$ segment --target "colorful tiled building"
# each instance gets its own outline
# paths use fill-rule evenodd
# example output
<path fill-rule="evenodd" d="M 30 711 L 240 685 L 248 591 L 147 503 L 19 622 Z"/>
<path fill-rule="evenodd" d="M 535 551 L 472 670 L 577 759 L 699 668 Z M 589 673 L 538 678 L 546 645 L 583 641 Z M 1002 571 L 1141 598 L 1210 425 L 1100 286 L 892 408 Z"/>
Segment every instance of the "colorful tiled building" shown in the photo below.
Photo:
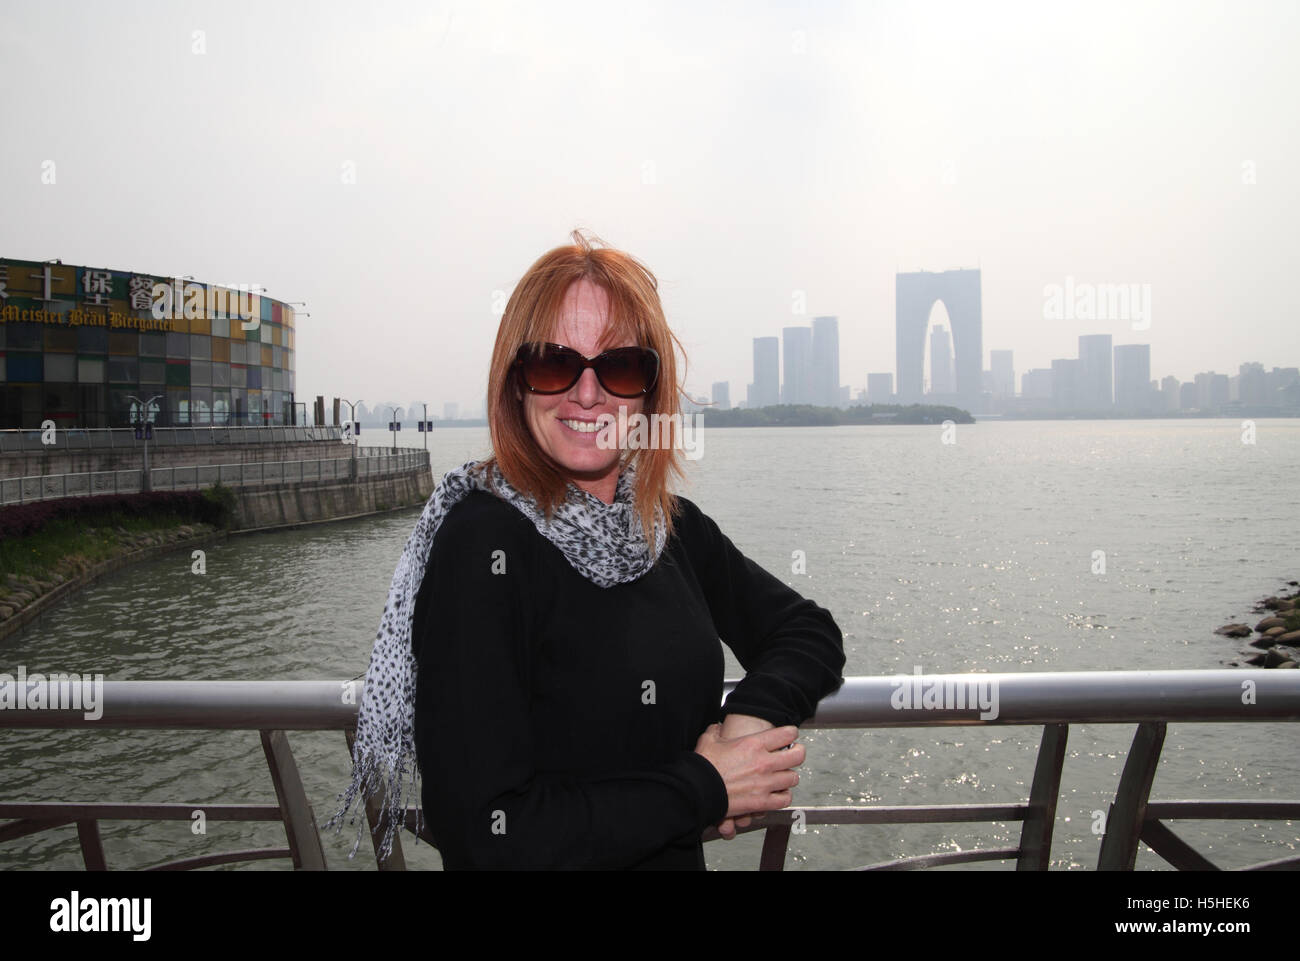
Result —
<path fill-rule="evenodd" d="M 51 420 L 59 429 L 125 427 L 142 414 L 159 426 L 281 425 L 294 423 L 294 309 L 288 304 L 249 290 L 125 271 L 0 258 L 0 429 L 37 428 Z"/>

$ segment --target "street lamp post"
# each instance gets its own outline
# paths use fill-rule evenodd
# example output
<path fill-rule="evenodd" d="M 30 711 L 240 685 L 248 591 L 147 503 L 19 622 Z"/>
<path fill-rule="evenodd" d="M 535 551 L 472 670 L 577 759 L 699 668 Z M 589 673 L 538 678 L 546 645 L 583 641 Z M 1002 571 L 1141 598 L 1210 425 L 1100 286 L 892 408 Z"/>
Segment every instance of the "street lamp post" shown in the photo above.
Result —
<path fill-rule="evenodd" d="M 395 407 L 390 407 L 390 431 L 392 434 L 392 452 L 397 453 L 396 434 L 400 427 L 396 420 L 395 413 Z"/>
<path fill-rule="evenodd" d="M 143 491 L 151 491 L 151 477 L 148 460 L 148 443 L 152 433 L 152 424 L 148 419 L 149 407 L 157 400 L 161 399 L 164 395 L 156 395 L 143 402 L 133 395 L 128 395 L 128 399 L 136 402 L 140 409 L 139 429 L 141 438 L 144 444 L 143 467 Z M 134 427 L 136 422 L 133 416 L 132 421 Z"/>
<path fill-rule="evenodd" d="M 348 433 L 352 438 L 351 442 L 352 452 L 350 467 L 350 481 L 355 482 L 357 478 L 356 455 L 356 448 L 359 441 L 359 432 L 360 426 L 355 417 L 355 407 L 364 401 L 360 399 L 355 403 L 339 397 L 340 402 L 349 405 L 349 419 L 350 429 Z"/>

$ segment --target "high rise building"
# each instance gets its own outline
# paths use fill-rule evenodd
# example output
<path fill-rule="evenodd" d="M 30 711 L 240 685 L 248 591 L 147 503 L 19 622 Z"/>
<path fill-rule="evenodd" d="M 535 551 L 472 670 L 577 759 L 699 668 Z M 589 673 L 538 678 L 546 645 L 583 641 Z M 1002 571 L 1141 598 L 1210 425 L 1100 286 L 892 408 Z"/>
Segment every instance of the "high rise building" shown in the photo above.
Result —
<path fill-rule="evenodd" d="M 888 372 L 881 373 L 869 373 L 867 380 L 866 401 L 870 404 L 888 404 L 894 402 L 893 389 L 893 374 Z"/>
<path fill-rule="evenodd" d="M 1160 406 L 1163 411 L 1170 412 L 1179 410 L 1180 406 L 1179 395 L 1180 383 L 1176 377 L 1170 375 L 1162 379 L 1160 393 Z"/>
<path fill-rule="evenodd" d="M 1052 405 L 1059 411 L 1072 411 L 1079 409 L 1079 375 L 1080 361 L 1076 359 L 1052 359 Z"/>
<path fill-rule="evenodd" d="M 1211 404 L 1215 409 L 1220 408 L 1229 402 L 1230 394 L 1229 377 L 1225 374 L 1213 374 L 1211 382 Z"/>
<path fill-rule="evenodd" d="M 712 384 L 711 393 L 711 399 L 714 410 L 728 410 L 731 406 L 729 396 L 729 382 L 716 382 Z"/>
<path fill-rule="evenodd" d="M 1239 398 L 1244 406 L 1260 406 L 1267 403 L 1266 390 L 1266 375 L 1262 364 L 1257 362 L 1250 362 L 1239 365 Z"/>
<path fill-rule="evenodd" d="M 839 406 L 841 401 L 839 351 L 838 320 L 833 316 L 814 317 L 812 324 L 811 346 L 812 372 L 810 390 L 810 402 L 822 406 Z"/>
<path fill-rule="evenodd" d="M 990 355 L 990 369 L 992 376 L 992 384 L 991 391 L 994 397 L 1013 397 L 1015 393 L 1015 376 L 1012 350 L 991 350 Z"/>
<path fill-rule="evenodd" d="M 1266 376 L 1266 393 L 1269 404 L 1284 404 L 1288 402 L 1281 395 L 1300 379 L 1300 369 L 1294 368 L 1282 368 L 1274 367 Z"/>
<path fill-rule="evenodd" d="M 931 311 L 936 301 L 943 301 L 951 326 L 955 373 L 955 392 L 961 404 L 976 404 L 980 398 L 983 351 L 982 346 L 981 279 L 980 270 L 951 270 L 938 273 L 926 272 L 901 273 L 896 275 L 896 334 L 897 390 L 900 403 L 913 403 L 921 401 L 926 333 Z"/>
<path fill-rule="evenodd" d="M 757 408 L 780 405 L 779 339 L 773 336 L 753 338 L 753 373 L 754 379 L 748 407 Z"/>
<path fill-rule="evenodd" d="M 781 404 L 813 404 L 811 393 L 812 381 L 812 330 L 807 327 L 783 327 L 784 369 Z"/>
<path fill-rule="evenodd" d="M 1078 338 L 1078 363 L 1077 408 L 1087 411 L 1103 411 L 1111 409 L 1114 402 L 1112 368 L 1112 337 L 1108 334 L 1083 335 Z"/>
<path fill-rule="evenodd" d="M 1206 412 L 1215 412 L 1228 403 L 1230 398 L 1229 377 L 1225 374 L 1219 374 L 1212 371 L 1197 374 L 1195 378 L 1195 407 Z"/>
<path fill-rule="evenodd" d="M 1053 370 L 1044 368 L 1028 370 L 1022 377 L 1021 398 L 1049 401 L 1053 398 Z"/>
<path fill-rule="evenodd" d="M 1152 407 L 1150 380 L 1150 345 L 1146 344 L 1116 345 L 1113 350 L 1114 364 L 1115 408 L 1123 412 L 1149 412 Z"/>

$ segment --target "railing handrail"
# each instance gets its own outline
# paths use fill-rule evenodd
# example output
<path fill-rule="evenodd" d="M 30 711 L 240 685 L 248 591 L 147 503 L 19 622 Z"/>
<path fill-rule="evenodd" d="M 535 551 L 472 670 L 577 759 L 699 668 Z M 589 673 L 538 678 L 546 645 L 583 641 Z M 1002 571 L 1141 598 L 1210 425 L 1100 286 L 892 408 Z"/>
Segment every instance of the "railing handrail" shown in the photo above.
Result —
<path fill-rule="evenodd" d="M 1300 671 L 1260 669 L 937 674 L 848 677 L 840 690 L 824 699 L 806 728 L 917 727 L 957 725 L 1000 726 L 1088 723 L 1300 721 Z M 363 680 L 216 681 L 138 680 L 102 681 L 102 718 L 88 721 L 82 709 L 0 710 L 0 728 L 93 728 L 345 730 L 355 726 Z M 978 709 L 895 707 L 892 702 L 902 685 L 918 679 L 926 683 L 997 683 L 998 717 L 983 720 Z M 18 682 L 13 676 L 0 675 L 0 684 Z M 1251 685 L 1252 697 L 1243 699 L 1243 685 Z M 727 680 L 724 695 L 738 682 Z"/>
<path fill-rule="evenodd" d="M 1134 870 L 1140 842 L 1180 870 L 1213 870 L 1217 866 L 1172 831 L 1164 820 L 1179 818 L 1273 820 L 1300 819 L 1300 802 L 1276 800 L 1150 800 L 1150 790 L 1169 722 L 1300 721 L 1300 673 L 1293 670 L 1214 670 L 905 675 L 848 678 L 838 692 L 823 700 L 807 727 L 830 728 L 956 725 L 1043 725 L 1028 800 L 957 805 L 853 806 L 806 806 L 774 812 L 745 830 L 764 830 L 759 870 L 782 870 L 795 824 L 878 824 L 1021 821 L 1019 844 L 898 858 L 860 868 L 892 870 L 1014 859 L 1017 870 L 1045 870 L 1050 866 L 1053 830 L 1070 723 L 1139 723 L 1104 829 L 1098 861 L 1099 870 Z M 100 681 L 93 703 L 70 700 L 80 674 L 40 709 L 0 709 L 0 728 L 258 729 L 277 796 L 277 806 L 227 805 L 226 817 L 238 821 L 269 820 L 272 810 L 281 814 L 289 846 L 207 854 L 157 866 L 177 869 L 289 857 L 296 868 L 326 869 L 321 835 L 285 733 L 292 730 L 342 730 L 351 750 L 363 680 L 255 681 Z M 101 820 L 180 819 L 190 804 L 71 803 L 57 802 L 0 802 L 0 841 L 52 830 L 75 822 L 86 869 L 108 868 L 98 826 Z M 378 860 L 380 798 L 365 808 L 380 870 L 405 869 L 399 837 L 387 862 Z M 28 690 L 43 682 L 51 695 L 60 678 L 0 675 L 0 685 Z M 1250 871 L 1300 867 L 1300 857 L 1290 856 L 1249 866 Z M 958 685 L 976 694 L 974 708 L 953 706 Z M 406 806 L 405 828 L 417 831 L 415 810 Z M 918 703 L 902 703 L 902 693 L 910 684 Z M 28 703 L 10 689 L 2 703 Z M 708 830 L 703 840 L 717 838 L 716 828 Z M 726 681 L 725 694 L 739 682 Z"/>

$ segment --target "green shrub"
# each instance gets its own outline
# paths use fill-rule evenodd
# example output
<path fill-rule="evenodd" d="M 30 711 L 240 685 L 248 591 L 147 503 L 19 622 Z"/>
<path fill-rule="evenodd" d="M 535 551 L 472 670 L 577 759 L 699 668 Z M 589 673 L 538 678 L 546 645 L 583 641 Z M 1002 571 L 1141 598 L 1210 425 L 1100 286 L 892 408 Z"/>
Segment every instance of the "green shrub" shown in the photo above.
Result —
<path fill-rule="evenodd" d="M 232 524 L 238 501 L 237 496 L 233 489 L 218 483 L 212 487 L 202 490 L 202 496 L 206 507 L 204 520 L 220 528 L 228 528 Z"/>

